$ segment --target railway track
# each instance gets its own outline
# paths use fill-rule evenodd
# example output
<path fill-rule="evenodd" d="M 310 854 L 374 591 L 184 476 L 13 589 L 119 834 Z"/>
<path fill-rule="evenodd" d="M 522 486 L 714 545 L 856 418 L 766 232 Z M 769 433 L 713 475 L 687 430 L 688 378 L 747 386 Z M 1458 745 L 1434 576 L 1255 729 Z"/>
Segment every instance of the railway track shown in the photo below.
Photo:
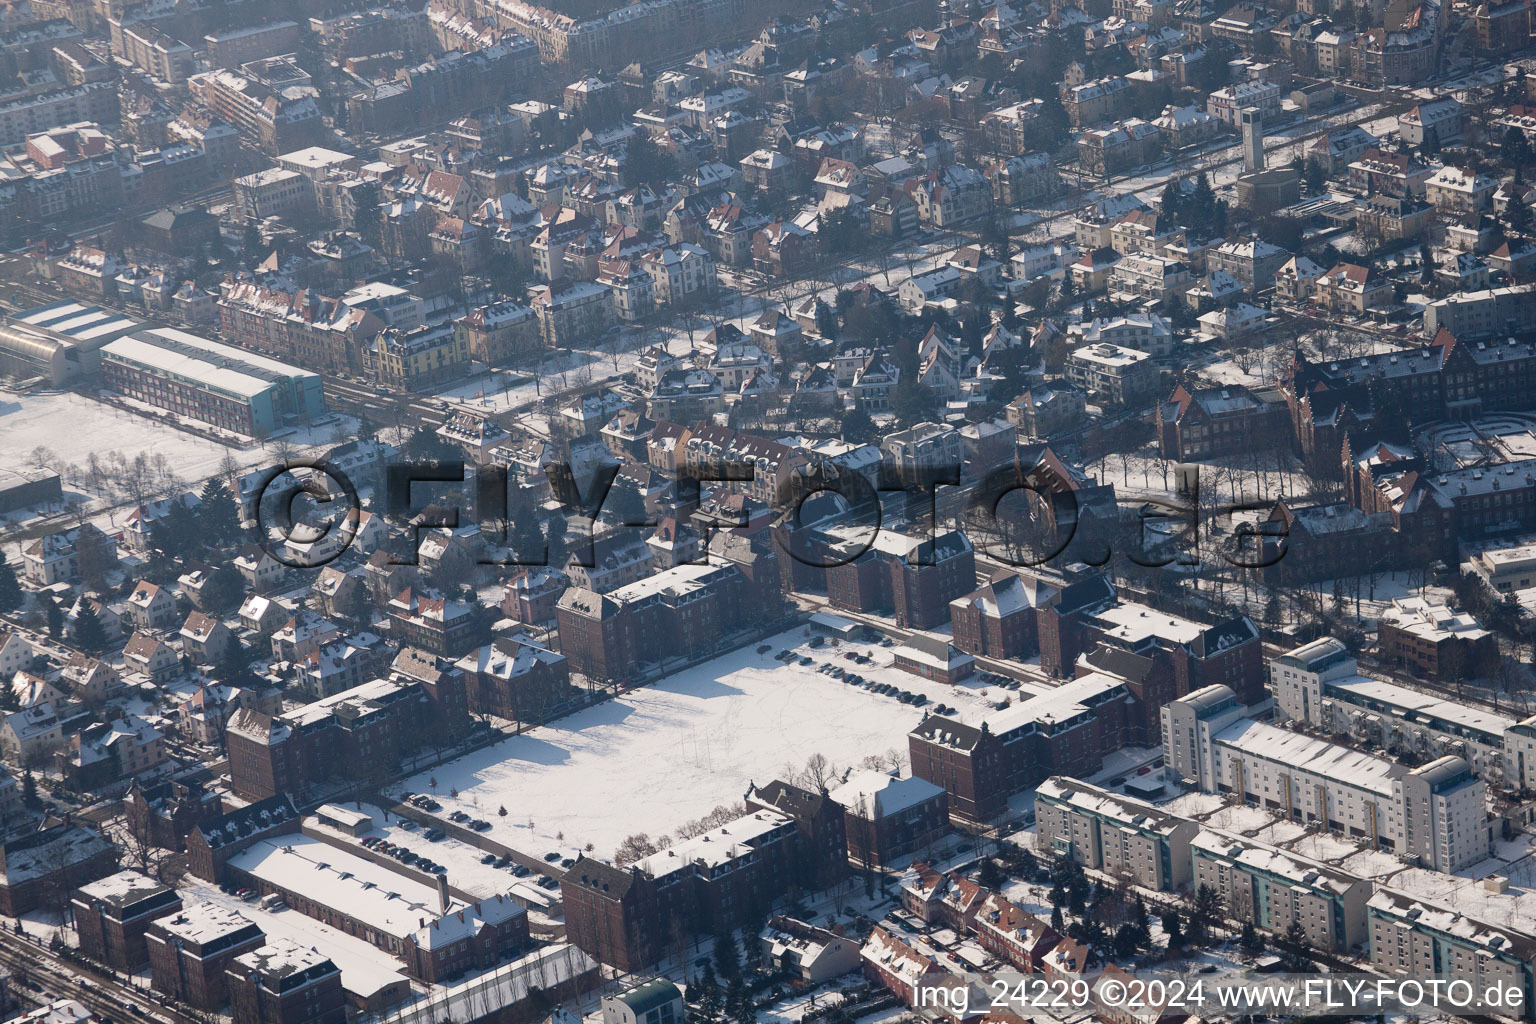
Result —
<path fill-rule="evenodd" d="M 0 931 L 0 962 L 16 979 L 25 979 L 53 998 L 71 998 L 82 1004 L 98 1018 L 124 1024 L 134 1020 L 160 1024 L 204 1024 L 200 1019 L 160 1003 L 158 994 L 123 983 L 100 972 L 92 966 L 65 961 L 40 943 L 10 931 Z"/>

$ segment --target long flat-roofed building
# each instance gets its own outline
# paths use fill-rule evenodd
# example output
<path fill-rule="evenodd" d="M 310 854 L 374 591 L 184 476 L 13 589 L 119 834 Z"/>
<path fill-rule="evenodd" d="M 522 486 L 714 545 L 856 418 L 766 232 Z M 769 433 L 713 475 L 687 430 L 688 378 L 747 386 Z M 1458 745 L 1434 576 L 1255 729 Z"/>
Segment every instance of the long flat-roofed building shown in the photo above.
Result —
<path fill-rule="evenodd" d="M 235 878 L 266 894 L 279 894 L 291 908 L 403 958 L 409 974 L 432 983 L 470 970 L 490 967 L 528 944 L 527 914 L 522 906 L 502 896 L 469 904 L 448 894 L 445 877 L 434 887 L 307 836 L 293 835 L 259 841 L 227 863 Z"/>
<path fill-rule="evenodd" d="M 322 415 L 325 409 L 320 376 L 301 368 L 171 328 L 147 329 L 112 341 L 101 349 L 102 372 L 108 385 L 137 400 L 246 435 L 263 436 L 281 428 L 288 419 L 304 420 Z"/>
<path fill-rule="evenodd" d="M 1203 792 L 1226 794 L 1290 820 L 1321 825 L 1330 831 L 1369 842 L 1439 871 L 1454 871 L 1487 857 L 1490 846 L 1485 784 L 1473 776 L 1470 765 L 1461 757 L 1445 756 L 1417 768 L 1248 718 L 1228 687 L 1215 685 L 1166 704 L 1163 710 L 1164 746 L 1168 769 L 1194 781 Z"/>
<path fill-rule="evenodd" d="M 1523 992 L 1527 1008 L 1536 988 L 1536 942 L 1523 932 L 1480 921 L 1418 896 L 1387 888 L 1379 888 L 1367 903 L 1371 965 L 1389 974 L 1413 978 L 1441 978 L 1469 982 L 1479 994 L 1496 983 Z"/>
<path fill-rule="evenodd" d="M 1189 843 L 1199 829 L 1194 823 L 1145 803 L 1072 778 L 1058 776 L 1046 780 L 1037 787 L 1034 804 L 1037 830 L 1037 850 L 1065 855 L 1083 866 L 1134 879 L 1139 884 L 1162 891 L 1173 891 L 1190 879 Z"/>
<path fill-rule="evenodd" d="M 1270 660 L 1270 686 L 1279 716 L 1329 732 L 1375 742 L 1389 752 L 1403 752 L 1422 757 L 1453 755 L 1464 758 L 1481 778 L 1513 788 L 1536 787 L 1536 746 L 1516 718 L 1359 674 L 1356 660 L 1340 640 L 1325 636 Z"/>
<path fill-rule="evenodd" d="M 1203 829 L 1189 842 L 1194 884 L 1211 886 L 1222 896 L 1232 916 L 1275 934 L 1285 934 L 1292 923 L 1299 923 L 1313 948 L 1335 953 L 1347 951 L 1366 940 L 1366 904 L 1373 887 L 1369 881 L 1266 844 Z"/>

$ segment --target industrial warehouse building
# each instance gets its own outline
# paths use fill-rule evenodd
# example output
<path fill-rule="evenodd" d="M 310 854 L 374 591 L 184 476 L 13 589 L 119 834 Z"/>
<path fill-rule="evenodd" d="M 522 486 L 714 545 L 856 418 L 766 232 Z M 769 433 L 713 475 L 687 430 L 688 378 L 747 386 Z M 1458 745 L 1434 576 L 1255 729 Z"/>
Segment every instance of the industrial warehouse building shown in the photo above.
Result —
<path fill-rule="evenodd" d="M 303 422 L 325 413 L 321 378 L 311 371 L 171 328 L 159 327 L 138 331 L 110 342 L 101 349 L 101 366 L 105 384 L 125 395 L 169 411 L 250 436 L 265 437 L 290 422 Z"/>
<path fill-rule="evenodd" d="M 142 321 L 110 309 L 69 300 L 63 300 L 0 319 L 0 375 L 23 380 L 41 378 L 54 387 L 67 385 L 98 370 L 100 349 L 108 343 L 145 326 Z"/>

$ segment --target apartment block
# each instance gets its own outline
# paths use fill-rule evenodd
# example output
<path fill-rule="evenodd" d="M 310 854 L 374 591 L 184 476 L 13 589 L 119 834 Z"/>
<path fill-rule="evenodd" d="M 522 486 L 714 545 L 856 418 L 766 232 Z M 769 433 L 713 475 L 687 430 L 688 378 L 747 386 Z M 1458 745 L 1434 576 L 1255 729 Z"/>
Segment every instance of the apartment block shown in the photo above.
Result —
<path fill-rule="evenodd" d="M 1117 794 L 1075 779 L 1057 776 L 1046 780 L 1036 788 L 1035 807 L 1038 851 L 1066 856 L 1085 867 L 1132 879 L 1138 884 L 1161 891 L 1175 891 L 1190 880 L 1190 841 L 1199 829 L 1194 823 L 1168 813 L 1142 801 Z"/>

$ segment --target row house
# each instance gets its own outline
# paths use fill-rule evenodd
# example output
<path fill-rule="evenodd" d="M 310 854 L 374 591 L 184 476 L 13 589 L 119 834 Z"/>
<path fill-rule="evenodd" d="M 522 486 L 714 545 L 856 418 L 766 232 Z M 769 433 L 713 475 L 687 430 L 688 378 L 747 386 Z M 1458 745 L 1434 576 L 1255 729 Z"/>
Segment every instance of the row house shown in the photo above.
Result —
<path fill-rule="evenodd" d="M 925 861 L 918 861 L 903 875 L 899 900 L 903 909 L 928 925 L 952 930 L 961 935 L 970 932 L 989 895 L 988 891 L 957 871 L 942 874 Z"/>
<path fill-rule="evenodd" d="M 985 899 L 974 918 L 973 927 L 977 939 L 984 948 L 1019 971 L 1030 974 L 1043 974 L 1045 958 L 1061 941 L 1061 937 L 1044 921 L 1022 909 L 998 893 L 990 893 Z"/>
<path fill-rule="evenodd" d="M 244 347 L 293 362 L 308 369 L 336 372 L 356 372 L 362 365 L 368 348 L 387 325 L 371 312 L 354 309 L 341 300 L 326 297 L 309 290 L 294 290 L 227 278 L 217 304 L 222 335 Z"/>

